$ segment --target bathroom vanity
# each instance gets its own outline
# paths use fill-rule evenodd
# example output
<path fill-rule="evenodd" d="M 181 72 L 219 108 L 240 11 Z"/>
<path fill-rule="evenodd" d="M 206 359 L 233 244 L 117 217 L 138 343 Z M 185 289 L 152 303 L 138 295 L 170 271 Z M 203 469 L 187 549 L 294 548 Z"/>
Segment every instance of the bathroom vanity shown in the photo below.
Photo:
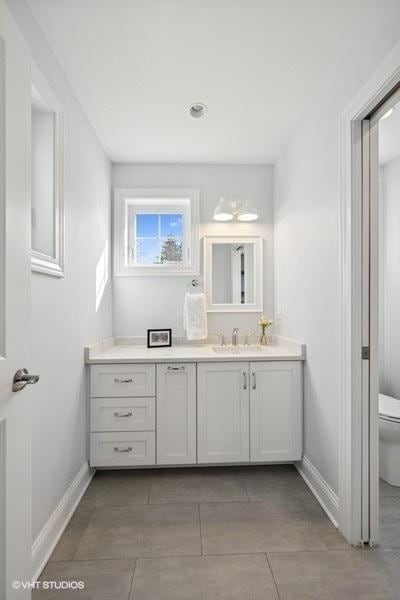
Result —
<path fill-rule="evenodd" d="M 284 342 L 269 346 L 246 346 L 176 345 L 171 348 L 151 349 L 129 342 L 129 338 L 113 338 L 85 349 L 90 376 L 90 465 L 98 467 L 159 466 L 289 462 L 302 459 L 303 403 L 303 362 L 305 358 L 305 346 Z"/>

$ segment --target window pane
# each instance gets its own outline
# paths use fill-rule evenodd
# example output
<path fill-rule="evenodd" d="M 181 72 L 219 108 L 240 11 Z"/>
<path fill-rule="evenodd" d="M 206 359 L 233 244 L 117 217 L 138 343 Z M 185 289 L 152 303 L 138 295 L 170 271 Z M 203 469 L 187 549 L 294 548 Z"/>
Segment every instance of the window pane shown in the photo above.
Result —
<path fill-rule="evenodd" d="M 154 213 L 148 214 L 142 214 L 136 214 L 136 236 L 140 238 L 143 237 L 151 238 L 158 237 L 158 229 L 159 215 Z"/>
<path fill-rule="evenodd" d="M 160 241 L 157 239 L 142 239 L 138 238 L 136 245 L 136 262 L 139 264 L 160 264 Z"/>
<path fill-rule="evenodd" d="M 176 214 L 160 214 L 161 222 L 161 237 L 183 237 L 183 215 L 178 213 Z"/>

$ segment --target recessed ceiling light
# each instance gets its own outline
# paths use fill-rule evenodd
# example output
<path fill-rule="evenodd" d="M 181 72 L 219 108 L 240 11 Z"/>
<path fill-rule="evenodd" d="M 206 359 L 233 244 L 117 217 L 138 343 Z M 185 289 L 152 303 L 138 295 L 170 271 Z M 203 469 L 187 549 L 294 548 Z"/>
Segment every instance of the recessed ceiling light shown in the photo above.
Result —
<path fill-rule="evenodd" d="M 190 106 L 189 112 L 190 114 L 193 118 L 200 118 L 204 116 L 207 112 L 207 108 L 204 104 L 200 103 L 195 103 Z"/>

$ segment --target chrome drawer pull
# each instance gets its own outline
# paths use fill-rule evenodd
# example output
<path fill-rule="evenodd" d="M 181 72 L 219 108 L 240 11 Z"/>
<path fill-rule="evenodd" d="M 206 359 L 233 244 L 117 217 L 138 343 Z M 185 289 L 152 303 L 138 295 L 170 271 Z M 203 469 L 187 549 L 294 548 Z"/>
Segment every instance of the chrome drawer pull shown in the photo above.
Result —
<path fill-rule="evenodd" d="M 121 449 L 118 447 L 114 447 L 114 452 L 122 453 L 126 453 L 131 452 L 133 448 L 132 447 L 128 447 L 123 449 Z"/>
<path fill-rule="evenodd" d="M 245 372 L 243 372 L 243 389 L 246 390 L 247 390 L 247 373 Z"/>
<path fill-rule="evenodd" d="M 167 370 L 174 371 L 185 370 L 185 366 L 173 367 L 169 366 L 168 365 Z"/>
<path fill-rule="evenodd" d="M 122 379 L 118 378 L 114 378 L 114 382 L 117 383 L 125 384 L 128 383 L 133 383 L 133 379 L 132 378 Z"/>
<path fill-rule="evenodd" d="M 122 417 L 124 418 L 133 416 L 133 412 L 129 411 L 131 412 L 124 413 L 114 412 L 114 416 L 117 417 Z"/>

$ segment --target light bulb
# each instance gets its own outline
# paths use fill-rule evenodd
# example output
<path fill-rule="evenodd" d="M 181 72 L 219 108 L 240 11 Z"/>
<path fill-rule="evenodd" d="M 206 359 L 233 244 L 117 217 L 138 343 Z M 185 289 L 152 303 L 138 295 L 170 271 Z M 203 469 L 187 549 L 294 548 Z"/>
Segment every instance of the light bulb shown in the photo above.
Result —
<path fill-rule="evenodd" d="M 258 214 L 256 209 L 250 199 L 245 199 L 239 211 L 237 216 L 238 220 L 244 222 L 248 222 L 253 221 L 258 219 Z"/>
<path fill-rule="evenodd" d="M 216 221 L 224 222 L 231 221 L 234 217 L 234 216 L 228 203 L 221 198 L 217 206 L 214 211 L 213 219 Z"/>

